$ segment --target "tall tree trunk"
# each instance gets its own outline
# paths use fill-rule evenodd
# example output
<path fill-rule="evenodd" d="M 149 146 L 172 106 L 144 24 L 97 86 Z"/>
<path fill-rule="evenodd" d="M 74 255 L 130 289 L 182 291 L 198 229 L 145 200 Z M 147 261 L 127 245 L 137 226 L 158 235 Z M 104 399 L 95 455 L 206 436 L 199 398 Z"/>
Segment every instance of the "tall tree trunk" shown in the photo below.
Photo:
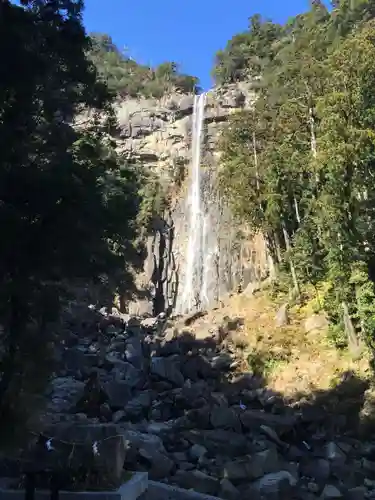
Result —
<path fill-rule="evenodd" d="M 300 226 L 301 223 L 301 219 L 299 211 L 298 204 L 296 197 L 294 195 L 294 205 L 296 217 L 297 221 Z"/>
<path fill-rule="evenodd" d="M 263 234 L 263 237 L 266 243 L 266 247 L 268 263 L 270 275 L 272 280 L 275 280 L 276 276 L 276 269 L 273 249 L 272 248 L 272 244 L 268 234 Z M 261 212 L 264 212 L 262 204 L 260 200 L 260 182 L 258 164 L 257 148 L 256 135 L 253 131 L 252 138 L 252 143 L 254 166 L 255 166 L 256 180 L 257 191 L 259 199 L 259 207 Z"/>
<path fill-rule="evenodd" d="M 311 105 L 309 108 L 309 114 L 310 134 L 310 138 L 311 152 L 314 159 L 318 158 L 317 157 L 317 145 L 315 127 L 315 121 L 313 108 Z M 320 182 L 319 174 L 316 171 L 315 178 L 317 187 L 318 186 Z"/>
<path fill-rule="evenodd" d="M 268 261 L 268 264 L 270 275 L 271 280 L 274 281 L 275 280 L 278 273 L 277 264 L 276 266 L 275 258 L 275 254 L 276 246 L 275 242 L 273 242 L 269 234 L 266 233 L 263 237 L 265 241 L 266 245 L 266 249 Z"/>
<path fill-rule="evenodd" d="M 277 258 L 278 263 L 279 265 L 282 261 L 281 247 L 279 237 L 280 236 L 276 233 L 278 232 L 274 232 L 275 250 L 275 251 Z"/>
<path fill-rule="evenodd" d="M 310 133 L 311 151 L 314 159 L 318 158 L 317 157 L 317 146 L 315 128 L 315 121 L 313 109 L 310 105 L 309 110 L 309 115 Z"/>
<path fill-rule="evenodd" d="M 301 294 L 294 265 L 293 260 L 290 254 L 291 248 L 290 240 L 289 235 L 284 222 L 282 222 L 282 226 L 285 244 L 286 250 L 288 251 L 289 255 L 289 262 L 293 283 L 298 298 Z"/>
<path fill-rule="evenodd" d="M 258 170 L 258 161 L 256 143 L 256 137 L 255 132 L 253 132 L 252 137 L 253 156 L 255 169 L 256 173 L 256 180 L 258 195 L 260 192 L 259 172 Z"/>
<path fill-rule="evenodd" d="M 351 353 L 355 354 L 359 352 L 361 348 L 361 343 L 355 330 L 352 319 L 350 315 L 349 310 L 347 303 L 343 301 L 342 303 L 343 313 L 343 320 L 345 328 L 345 332 L 347 336 L 348 344 L 349 349 Z"/>
<path fill-rule="evenodd" d="M 259 205 L 261 212 L 264 212 L 262 204 L 260 200 L 260 182 L 258 164 L 257 148 L 256 137 L 255 132 L 253 132 L 252 137 L 252 141 L 253 157 L 255 169 L 256 176 L 256 180 L 257 192 L 259 199 Z"/>
<path fill-rule="evenodd" d="M 7 327 L 7 333 L 5 336 L 5 353 L 2 364 L 2 376 L 0 382 L 0 422 L 9 410 L 7 398 L 11 384 L 17 371 L 17 362 L 16 358 L 17 354 L 17 348 L 19 344 L 21 335 L 24 327 L 26 318 L 24 309 L 24 305 L 20 299 L 20 297 L 14 294 L 10 300 L 10 308 L 9 319 Z"/>

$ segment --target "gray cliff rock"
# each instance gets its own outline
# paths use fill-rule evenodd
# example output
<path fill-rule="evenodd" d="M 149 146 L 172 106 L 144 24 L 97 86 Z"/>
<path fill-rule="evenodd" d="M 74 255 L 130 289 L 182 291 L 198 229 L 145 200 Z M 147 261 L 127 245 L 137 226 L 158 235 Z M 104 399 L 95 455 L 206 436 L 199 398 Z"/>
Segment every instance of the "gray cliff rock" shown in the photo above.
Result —
<path fill-rule="evenodd" d="M 189 192 L 187 184 L 192 156 L 192 138 L 194 103 L 194 96 L 175 93 L 159 99 L 129 99 L 116 102 L 117 127 L 112 132 L 119 152 L 129 161 L 157 174 L 161 182 L 172 195 L 172 202 L 169 210 L 161 214 L 146 242 L 147 254 L 143 273 L 136 278 L 137 286 L 146 293 L 143 300 L 128 304 L 128 313 L 147 316 L 164 312 L 170 313 L 176 309 L 176 301 L 186 280 L 187 245 L 191 223 L 189 216 Z M 228 209 L 217 194 L 217 174 L 219 163 L 217 147 L 219 137 L 230 115 L 238 110 L 251 107 L 254 100 L 254 94 L 249 83 L 241 83 L 213 89 L 206 94 L 203 121 L 201 160 L 201 194 L 203 198 L 206 221 L 206 253 L 203 257 L 209 267 L 205 279 L 205 303 L 196 305 L 197 309 L 215 306 L 229 293 L 250 283 L 258 283 L 267 276 L 269 269 L 264 242 L 246 238 L 241 241 L 238 236 L 239 232 Z"/>

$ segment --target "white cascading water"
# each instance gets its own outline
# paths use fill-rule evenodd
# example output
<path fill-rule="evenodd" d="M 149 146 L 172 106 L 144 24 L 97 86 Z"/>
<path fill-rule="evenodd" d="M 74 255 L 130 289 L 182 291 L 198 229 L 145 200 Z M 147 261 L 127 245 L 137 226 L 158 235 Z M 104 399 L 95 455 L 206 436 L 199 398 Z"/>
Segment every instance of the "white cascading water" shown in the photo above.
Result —
<path fill-rule="evenodd" d="M 188 199 L 188 211 L 190 212 L 188 232 L 188 241 L 185 266 L 184 279 L 181 285 L 182 289 L 179 295 L 176 306 L 176 311 L 181 314 L 195 310 L 199 310 L 207 299 L 207 291 L 205 263 L 206 258 L 205 246 L 207 226 L 207 221 L 205 217 L 205 208 L 203 205 L 201 179 L 201 153 L 203 138 L 203 129 L 206 94 L 202 94 L 195 96 L 193 113 L 192 134 L 192 159 L 190 169 L 190 181 Z"/>
<path fill-rule="evenodd" d="M 242 256 L 242 242 L 238 238 L 238 228 L 234 222 L 228 206 L 221 198 L 217 183 L 217 169 L 213 149 L 216 132 L 208 125 L 204 128 L 206 104 L 212 117 L 215 112 L 205 93 L 194 97 L 191 137 L 191 157 L 187 189 L 179 199 L 174 211 L 174 257 L 173 261 L 175 276 L 173 292 L 173 312 L 178 315 L 197 312 L 217 306 L 219 301 L 239 285 L 246 287 L 250 282 L 259 283 L 260 276 L 266 276 L 269 269 L 261 255 L 266 255 L 261 242 L 254 241 L 255 246 L 248 255 Z M 203 149 L 205 133 L 207 140 Z M 202 166 L 202 159 L 206 163 Z"/>

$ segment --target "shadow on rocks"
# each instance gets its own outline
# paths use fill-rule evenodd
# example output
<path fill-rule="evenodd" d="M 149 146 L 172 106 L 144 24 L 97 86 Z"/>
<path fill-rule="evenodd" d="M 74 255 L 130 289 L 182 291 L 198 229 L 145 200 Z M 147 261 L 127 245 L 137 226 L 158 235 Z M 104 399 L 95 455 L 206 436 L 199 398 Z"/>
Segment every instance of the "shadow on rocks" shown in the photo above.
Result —
<path fill-rule="evenodd" d="M 243 353 L 229 341 L 228 329 L 220 326 L 205 338 L 199 338 L 184 326 L 179 330 L 163 316 L 145 319 L 129 317 L 115 328 L 109 326 L 92 337 L 79 338 L 76 345 L 66 347 L 62 357 L 62 368 L 55 379 L 42 432 L 58 442 L 101 442 L 103 436 L 121 436 L 121 440 L 106 441 L 106 446 L 101 448 L 109 464 L 122 462 L 127 470 L 147 471 L 152 479 L 229 500 L 245 498 L 299 499 L 303 500 L 337 498 L 358 499 L 375 497 L 375 445 L 364 433 L 364 420 L 371 421 L 371 408 L 367 411 L 364 397 L 369 385 L 351 372 L 345 373 L 330 390 L 299 394 L 289 400 L 268 388 L 266 379 L 261 372 L 267 361 L 255 354 L 252 358 L 252 366 L 257 366 L 257 370 L 244 369 Z M 98 392 L 98 397 L 91 397 L 89 411 L 77 404 L 88 391 L 83 372 L 95 371 L 96 376 L 89 379 Z M 0 475 L 7 475 L 7 460 L 1 463 Z"/>

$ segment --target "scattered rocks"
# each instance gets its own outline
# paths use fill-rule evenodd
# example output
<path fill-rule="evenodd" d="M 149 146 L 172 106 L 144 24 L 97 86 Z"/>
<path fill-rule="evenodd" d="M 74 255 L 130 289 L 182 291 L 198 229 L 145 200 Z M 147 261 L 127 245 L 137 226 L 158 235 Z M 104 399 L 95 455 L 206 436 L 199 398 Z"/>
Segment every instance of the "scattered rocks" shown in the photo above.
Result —
<path fill-rule="evenodd" d="M 250 373 L 239 374 L 236 368 L 236 358 L 230 348 L 233 334 L 242 328 L 242 320 L 226 318 L 218 330 L 205 327 L 198 336 L 193 335 L 194 321 L 190 318 L 192 331 L 179 334 L 176 324 L 185 328 L 183 318 L 174 325 L 162 315 L 141 319 L 117 314 L 105 314 L 100 316 L 107 321 L 103 327 L 106 333 L 99 333 L 96 327 L 89 327 L 93 335 L 75 338 L 73 347 L 70 342 L 63 353 L 61 371 L 51 383 L 47 413 L 44 417 L 52 426 L 47 434 L 69 441 L 90 442 L 97 441 L 106 463 L 118 472 L 120 462 L 127 468 L 149 472 L 150 478 L 229 500 L 238 500 L 242 498 L 295 499 L 302 500 L 344 498 L 352 499 L 375 498 L 375 448 L 355 441 L 323 434 L 327 415 L 324 408 L 313 405 L 289 406 L 277 395 L 259 386 L 257 379 Z M 285 323 L 286 305 L 279 314 L 280 325 Z M 112 445 L 105 445 L 109 436 L 120 436 Z"/>

